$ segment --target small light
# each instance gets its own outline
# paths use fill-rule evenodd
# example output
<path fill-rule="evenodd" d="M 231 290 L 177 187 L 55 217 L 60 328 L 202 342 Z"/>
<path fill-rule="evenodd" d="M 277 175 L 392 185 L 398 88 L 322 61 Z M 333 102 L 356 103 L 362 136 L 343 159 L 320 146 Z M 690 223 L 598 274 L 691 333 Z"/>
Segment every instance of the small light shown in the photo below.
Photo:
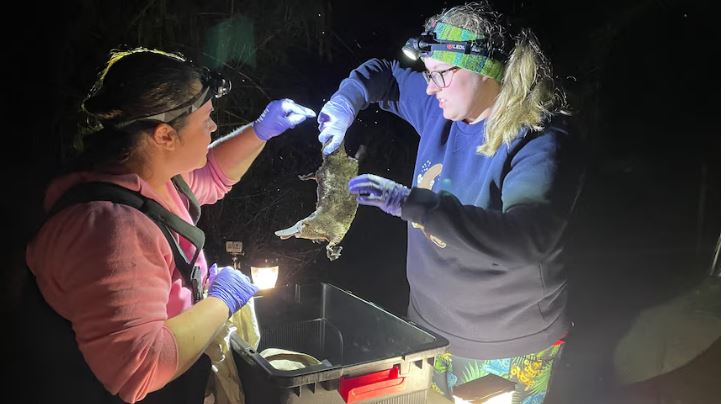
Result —
<path fill-rule="evenodd" d="M 493 374 L 489 374 L 485 376 L 453 387 L 452 395 L 456 404 L 474 403 L 489 404 L 511 404 L 513 400 L 513 396 L 515 389 L 515 383 L 511 381 Z"/>
<path fill-rule="evenodd" d="M 487 399 L 484 401 L 475 401 L 476 403 L 485 404 L 511 404 L 513 401 L 513 391 L 510 392 L 502 393 Z M 458 397 L 454 396 L 454 404 L 467 404 L 474 403 L 474 401 L 465 400 Z"/>
<path fill-rule="evenodd" d="M 405 45 L 402 49 L 403 52 L 405 56 L 412 60 L 417 60 L 419 55 L 419 53 L 412 47 Z"/>
<path fill-rule="evenodd" d="M 251 272 L 252 282 L 261 290 L 274 288 L 278 277 L 279 269 L 276 260 L 264 258 L 251 267 Z"/>

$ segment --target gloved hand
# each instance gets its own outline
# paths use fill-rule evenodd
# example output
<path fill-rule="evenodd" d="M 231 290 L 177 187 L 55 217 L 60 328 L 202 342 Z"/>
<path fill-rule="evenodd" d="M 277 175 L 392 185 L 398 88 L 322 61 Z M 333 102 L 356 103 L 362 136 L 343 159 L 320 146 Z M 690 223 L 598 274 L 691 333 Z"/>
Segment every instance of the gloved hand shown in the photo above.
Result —
<path fill-rule="evenodd" d="M 209 267 L 208 285 L 208 296 L 216 297 L 220 299 L 226 304 L 229 309 L 229 316 L 241 309 L 258 290 L 248 277 L 232 267 L 227 266 L 217 269 L 216 264 Z"/>
<path fill-rule="evenodd" d="M 254 131 L 260 139 L 267 141 L 302 122 L 306 119 L 316 116 L 316 113 L 312 110 L 297 104 L 293 101 L 289 99 L 274 100 L 268 104 L 263 112 L 253 124 Z"/>
<path fill-rule="evenodd" d="M 207 289 L 207 291 L 213 282 L 216 275 L 219 271 L 219 270 L 216 263 L 215 263 L 208 267 L 207 274 L 207 279 L 205 285 Z"/>
<path fill-rule="evenodd" d="M 318 117 L 319 129 L 321 131 L 318 137 L 323 146 L 323 155 L 328 155 L 333 152 L 340 146 L 343 141 L 346 131 L 352 124 L 358 111 L 356 111 L 348 100 L 341 96 L 333 96 L 331 100 L 324 104 Z"/>
<path fill-rule="evenodd" d="M 389 179 L 370 174 L 363 174 L 351 179 L 349 183 L 349 192 L 357 196 L 357 202 L 364 205 L 376 206 L 385 212 L 392 215 L 399 217 L 401 216 L 402 206 L 410 193 L 410 189 Z"/>

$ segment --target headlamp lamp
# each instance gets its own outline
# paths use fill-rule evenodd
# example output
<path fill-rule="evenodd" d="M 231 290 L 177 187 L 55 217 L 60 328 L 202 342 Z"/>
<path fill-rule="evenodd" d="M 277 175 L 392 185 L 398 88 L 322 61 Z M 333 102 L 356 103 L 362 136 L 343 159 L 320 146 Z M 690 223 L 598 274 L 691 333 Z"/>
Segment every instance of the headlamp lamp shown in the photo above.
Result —
<path fill-rule="evenodd" d="M 442 51 L 459 53 L 477 55 L 498 60 L 506 60 L 506 55 L 502 50 L 491 47 L 490 44 L 482 40 L 457 41 L 447 40 L 438 40 L 435 31 L 427 31 L 415 37 L 408 39 L 402 50 L 405 55 L 412 60 L 416 60 L 421 57 L 427 57 L 434 51 Z"/>
<path fill-rule="evenodd" d="M 403 53 L 412 60 L 417 60 L 422 55 L 426 55 L 430 53 L 432 44 L 437 43 L 434 32 L 423 32 L 421 35 L 408 39 L 402 49 Z"/>
<path fill-rule="evenodd" d="M 200 80 L 202 84 L 202 88 L 198 95 L 176 107 L 160 113 L 136 118 L 113 125 L 119 129 L 140 121 L 157 121 L 165 123 L 169 123 L 178 118 L 184 115 L 191 114 L 212 98 L 219 98 L 227 94 L 231 91 L 231 81 L 227 80 L 219 73 L 205 67 L 201 69 L 201 75 Z"/>

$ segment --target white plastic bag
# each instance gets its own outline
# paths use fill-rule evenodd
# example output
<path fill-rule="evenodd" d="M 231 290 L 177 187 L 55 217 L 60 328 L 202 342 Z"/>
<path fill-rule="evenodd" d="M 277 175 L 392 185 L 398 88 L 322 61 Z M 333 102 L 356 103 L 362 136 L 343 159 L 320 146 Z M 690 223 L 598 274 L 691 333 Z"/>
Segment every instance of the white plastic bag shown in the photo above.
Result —
<path fill-rule="evenodd" d="M 205 399 L 205 403 L 224 404 L 245 404 L 244 395 L 237 371 L 230 345 L 230 338 L 232 333 L 236 332 L 241 339 L 245 341 L 248 345 L 256 350 L 260 339 L 260 334 L 254 307 L 254 300 L 250 299 L 248 303 L 235 313 L 231 317 L 224 325 L 206 351 L 212 363 L 212 388 L 213 400 L 209 398 Z"/>

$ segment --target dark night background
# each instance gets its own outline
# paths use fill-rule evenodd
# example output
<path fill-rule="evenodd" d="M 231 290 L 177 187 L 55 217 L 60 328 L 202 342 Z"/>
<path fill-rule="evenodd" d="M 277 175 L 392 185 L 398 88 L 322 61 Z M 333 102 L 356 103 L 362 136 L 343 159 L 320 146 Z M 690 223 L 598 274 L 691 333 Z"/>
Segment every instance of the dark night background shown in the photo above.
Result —
<path fill-rule="evenodd" d="M 584 403 L 632 392 L 618 385 L 612 376 L 612 350 L 638 313 L 686 291 L 708 275 L 720 234 L 720 4 L 715 0 L 509 1 L 493 1 L 494 6 L 517 21 L 534 29 L 568 95 L 575 118 L 575 129 L 587 144 L 588 177 L 569 231 L 571 250 L 571 315 L 575 323 L 559 380 L 547 402 Z M 286 96 L 317 111 L 351 70 L 370 57 L 398 58 L 405 39 L 420 32 L 425 18 L 459 2 L 429 1 L 379 3 L 335 0 L 263 1 L 136 1 L 71 0 L 48 7 L 26 1 L 5 12 L 2 93 L 6 118 L 6 146 L 6 210 L 9 214 L 10 266 L 6 266 L 4 307 L 12 306 L 25 242 L 39 216 L 43 188 L 69 154 L 76 125 L 75 114 L 109 49 L 123 45 L 152 47 L 181 52 L 197 62 L 225 59 L 222 69 L 234 84 L 232 94 L 217 104 L 218 136 L 257 117 L 269 100 Z M 207 232 L 207 254 L 212 262 L 230 263 L 223 241 L 236 239 L 244 243 L 247 259 L 274 254 L 282 261 L 282 282 L 326 281 L 338 285 L 401 316 L 406 312 L 408 288 L 405 277 L 405 223 L 373 208 L 361 207 L 343 243 L 342 259 L 329 263 L 322 247 L 305 240 L 279 240 L 272 234 L 314 211 L 315 183 L 298 181 L 297 175 L 314 171 L 321 162 L 315 122 L 309 122 L 270 142 L 243 180 L 222 203 L 206 207 L 200 226 Z M 404 121 L 370 106 L 348 132 L 347 149 L 351 155 L 361 143 L 369 149 L 360 169 L 409 184 L 415 158 L 417 135 Z M 705 354 L 673 376 L 642 388 L 682 402 L 719 402 L 719 339 Z M 696 401 L 691 394 L 671 388 L 680 384 L 710 392 Z M 11 28 L 7 20 L 16 20 L 20 27 Z"/>

